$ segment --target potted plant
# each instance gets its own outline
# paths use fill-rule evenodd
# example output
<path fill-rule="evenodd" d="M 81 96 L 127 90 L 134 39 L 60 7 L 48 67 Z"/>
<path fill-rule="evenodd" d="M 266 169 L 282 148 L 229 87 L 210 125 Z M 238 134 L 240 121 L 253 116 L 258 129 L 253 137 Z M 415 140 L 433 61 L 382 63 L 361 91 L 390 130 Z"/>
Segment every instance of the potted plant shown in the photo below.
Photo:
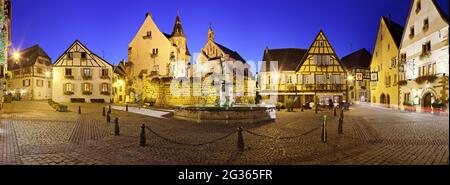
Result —
<path fill-rule="evenodd" d="M 280 111 L 281 111 L 282 107 L 283 107 L 283 103 L 281 102 L 277 102 L 276 107 L 277 110 Z"/>
<path fill-rule="evenodd" d="M 293 112 L 294 102 L 295 101 L 291 98 L 290 98 L 286 100 L 286 107 L 288 112 Z"/>
<path fill-rule="evenodd" d="M 405 108 L 405 111 L 414 112 L 416 112 L 416 108 L 412 103 L 408 102 L 404 102 L 403 104 Z"/>
<path fill-rule="evenodd" d="M 438 115 L 441 113 L 444 106 L 444 104 L 438 100 L 436 100 L 436 101 L 432 103 L 432 109 L 433 107 L 432 111 L 433 109 L 433 114 Z"/>

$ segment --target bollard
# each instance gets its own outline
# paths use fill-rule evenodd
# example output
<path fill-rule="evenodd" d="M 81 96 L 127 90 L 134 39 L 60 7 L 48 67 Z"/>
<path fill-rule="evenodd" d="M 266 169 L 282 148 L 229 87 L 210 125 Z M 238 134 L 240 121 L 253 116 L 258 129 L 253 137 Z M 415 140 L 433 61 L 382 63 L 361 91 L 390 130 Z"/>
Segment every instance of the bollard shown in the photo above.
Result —
<path fill-rule="evenodd" d="M 128 108 L 129 108 L 127 103 L 126 105 L 126 112 L 130 111 L 129 110 Z"/>
<path fill-rule="evenodd" d="M 146 145 L 146 141 L 145 128 L 145 124 L 142 124 L 141 128 L 140 139 L 140 146 L 144 147 Z"/>
<path fill-rule="evenodd" d="M 326 122 L 324 119 L 323 123 L 322 132 L 321 137 L 322 135 L 322 140 L 325 144 L 327 141 L 327 137 L 326 126 Z"/>
<path fill-rule="evenodd" d="M 110 114 L 108 113 L 106 117 L 107 123 L 110 123 Z"/>
<path fill-rule="evenodd" d="M 318 112 L 318 104 L 316 104 L 315 110 L 315 114 L 319 113 Z"/>
<path fill-rule="evenodd" d="M 334 107 L 334 115 L 336 118 L 337 114 L 336 107 Z"/>
<path fill-rule="evenodd" d="M 343 110 L 342 108 L 340 117 L 343 119 L 344 119 L 344 108 Z"/>
<path fill-rule="evenodd" d="M 238 130 L 238 137 L 237 146 L 239 151 L 243 152 L 244 150 L 245 144 L 244 146 L 244 141 L 242 133 L 243 130 L 242 127 L 239 127 Z"/>
<path fill-rule="evenodd" d="M 342 117 L 340 118 L 339 119 L 338 132 L 339 134 L 343 134 L 343 118 Z"/>
<path fill-rule="evenodd" d="M 103 107 L 103 109 L 102 116 L 106 116 L 106 110 L 105 109 L 107 108 Z"/>
<path fill-rule="evenodd" d="M 301 111 L 302 113 L 304 110 L 304 106 L 302 104 Z"/>
<path fill-rule="evenodd" d="M 81 114 L 81 106 L 79 106 L 78 113 L 79 114 Z"/>
<path fill-rule="evenodd" d="M 107 111 L 111 113 L 112 109 L 111 105 L 109 105 L 109 110 Z"/>
<path fill-rule="evenodd" d="M 114 134 L 115 132 L 115 136 L 119 136 L 120 134 L 120 128 L 118 118 L 115 118 L 115 127 L 114 132 L 115 130 Z"/>

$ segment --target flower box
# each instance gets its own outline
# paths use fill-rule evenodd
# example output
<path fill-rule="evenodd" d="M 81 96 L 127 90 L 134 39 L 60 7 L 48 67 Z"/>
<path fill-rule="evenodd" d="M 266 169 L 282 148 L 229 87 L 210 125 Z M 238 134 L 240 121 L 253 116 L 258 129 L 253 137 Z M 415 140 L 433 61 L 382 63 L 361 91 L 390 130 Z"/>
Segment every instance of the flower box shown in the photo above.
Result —
<path fill-rule="evenodd" d="M 110 95 L 110 92 L 101 92 L 102 95 Z"/>
<path fill-rule="evenodd" d="M 64 95 L 74 95 L 74 92 L 70 91 L 66 91 L 65 90 Z"/>
<path fill-rule="evenodd" d="M 416 83 L 421 84 L 422 84 L 427 81 L 431 82 L 431 83 L 435 81 L 437 78 L 437 76 L 432 76 L 428 75 L 430 76 L 422 76 L 415 79 Z"/>
<path fill-rule="evenodd" d="M 85 95 L 92 95 L 92 92 L 90 91 L 83 91 L 82 94 Z"/>
<path fill-rule="evenodd" d="M 82 76 L 83 80 L 91 80 L 92 78 L 92 76 Z"/>

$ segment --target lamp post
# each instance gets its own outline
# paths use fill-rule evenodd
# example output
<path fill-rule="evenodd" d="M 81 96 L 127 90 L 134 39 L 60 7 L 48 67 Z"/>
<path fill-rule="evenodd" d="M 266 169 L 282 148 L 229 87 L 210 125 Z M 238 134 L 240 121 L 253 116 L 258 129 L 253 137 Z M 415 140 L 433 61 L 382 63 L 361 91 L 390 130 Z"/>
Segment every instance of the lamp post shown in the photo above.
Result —
<path fill-rule="evenodd" d="M 353 80 L 353 76 L 351 75 L 349 75 L 346 80 L 346 100 L 347 102 L 345 103 L 349 103 L 349 82 L 350 80 L 350 84 Z"/>

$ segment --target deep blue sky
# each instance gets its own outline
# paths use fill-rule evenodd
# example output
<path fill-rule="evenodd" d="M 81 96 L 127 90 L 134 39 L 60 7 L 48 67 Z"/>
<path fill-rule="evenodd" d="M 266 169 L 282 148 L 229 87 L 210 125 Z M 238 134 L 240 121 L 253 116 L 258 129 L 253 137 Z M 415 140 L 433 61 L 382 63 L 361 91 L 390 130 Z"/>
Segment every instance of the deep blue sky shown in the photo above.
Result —
<path fill-rule="evenodd" d="M 198 52 L 206 43 L 208 25 L 211 21 L 216 34 L 216 41 L 240 53 L 247 61 L 260 61 L 265 47 L 274 48 L 308 48 L 319 30 L 323 29 L 340 58 L 360 48 L 373 48 L 380 17 L 390 15 L 394 21 L 404 25 L 409 10 L 410 0 L 253 0 L 12 0 L 13 6 L 12 39 L 14 47 L 23 49 L 36 44 L 41 45 L 54 61 L 76 38 L 86 44 L 91 50 L 111 63 L 116 64 L 122 59 L 126 59 L 128 45 L 143 22 L 147 12 L 151 12 L 156 23 L 163 32 L 171 33 L 178 8 L 187 39 L 191 53 Z M 438 0 L 448 15 L 449 0 Z"/>

